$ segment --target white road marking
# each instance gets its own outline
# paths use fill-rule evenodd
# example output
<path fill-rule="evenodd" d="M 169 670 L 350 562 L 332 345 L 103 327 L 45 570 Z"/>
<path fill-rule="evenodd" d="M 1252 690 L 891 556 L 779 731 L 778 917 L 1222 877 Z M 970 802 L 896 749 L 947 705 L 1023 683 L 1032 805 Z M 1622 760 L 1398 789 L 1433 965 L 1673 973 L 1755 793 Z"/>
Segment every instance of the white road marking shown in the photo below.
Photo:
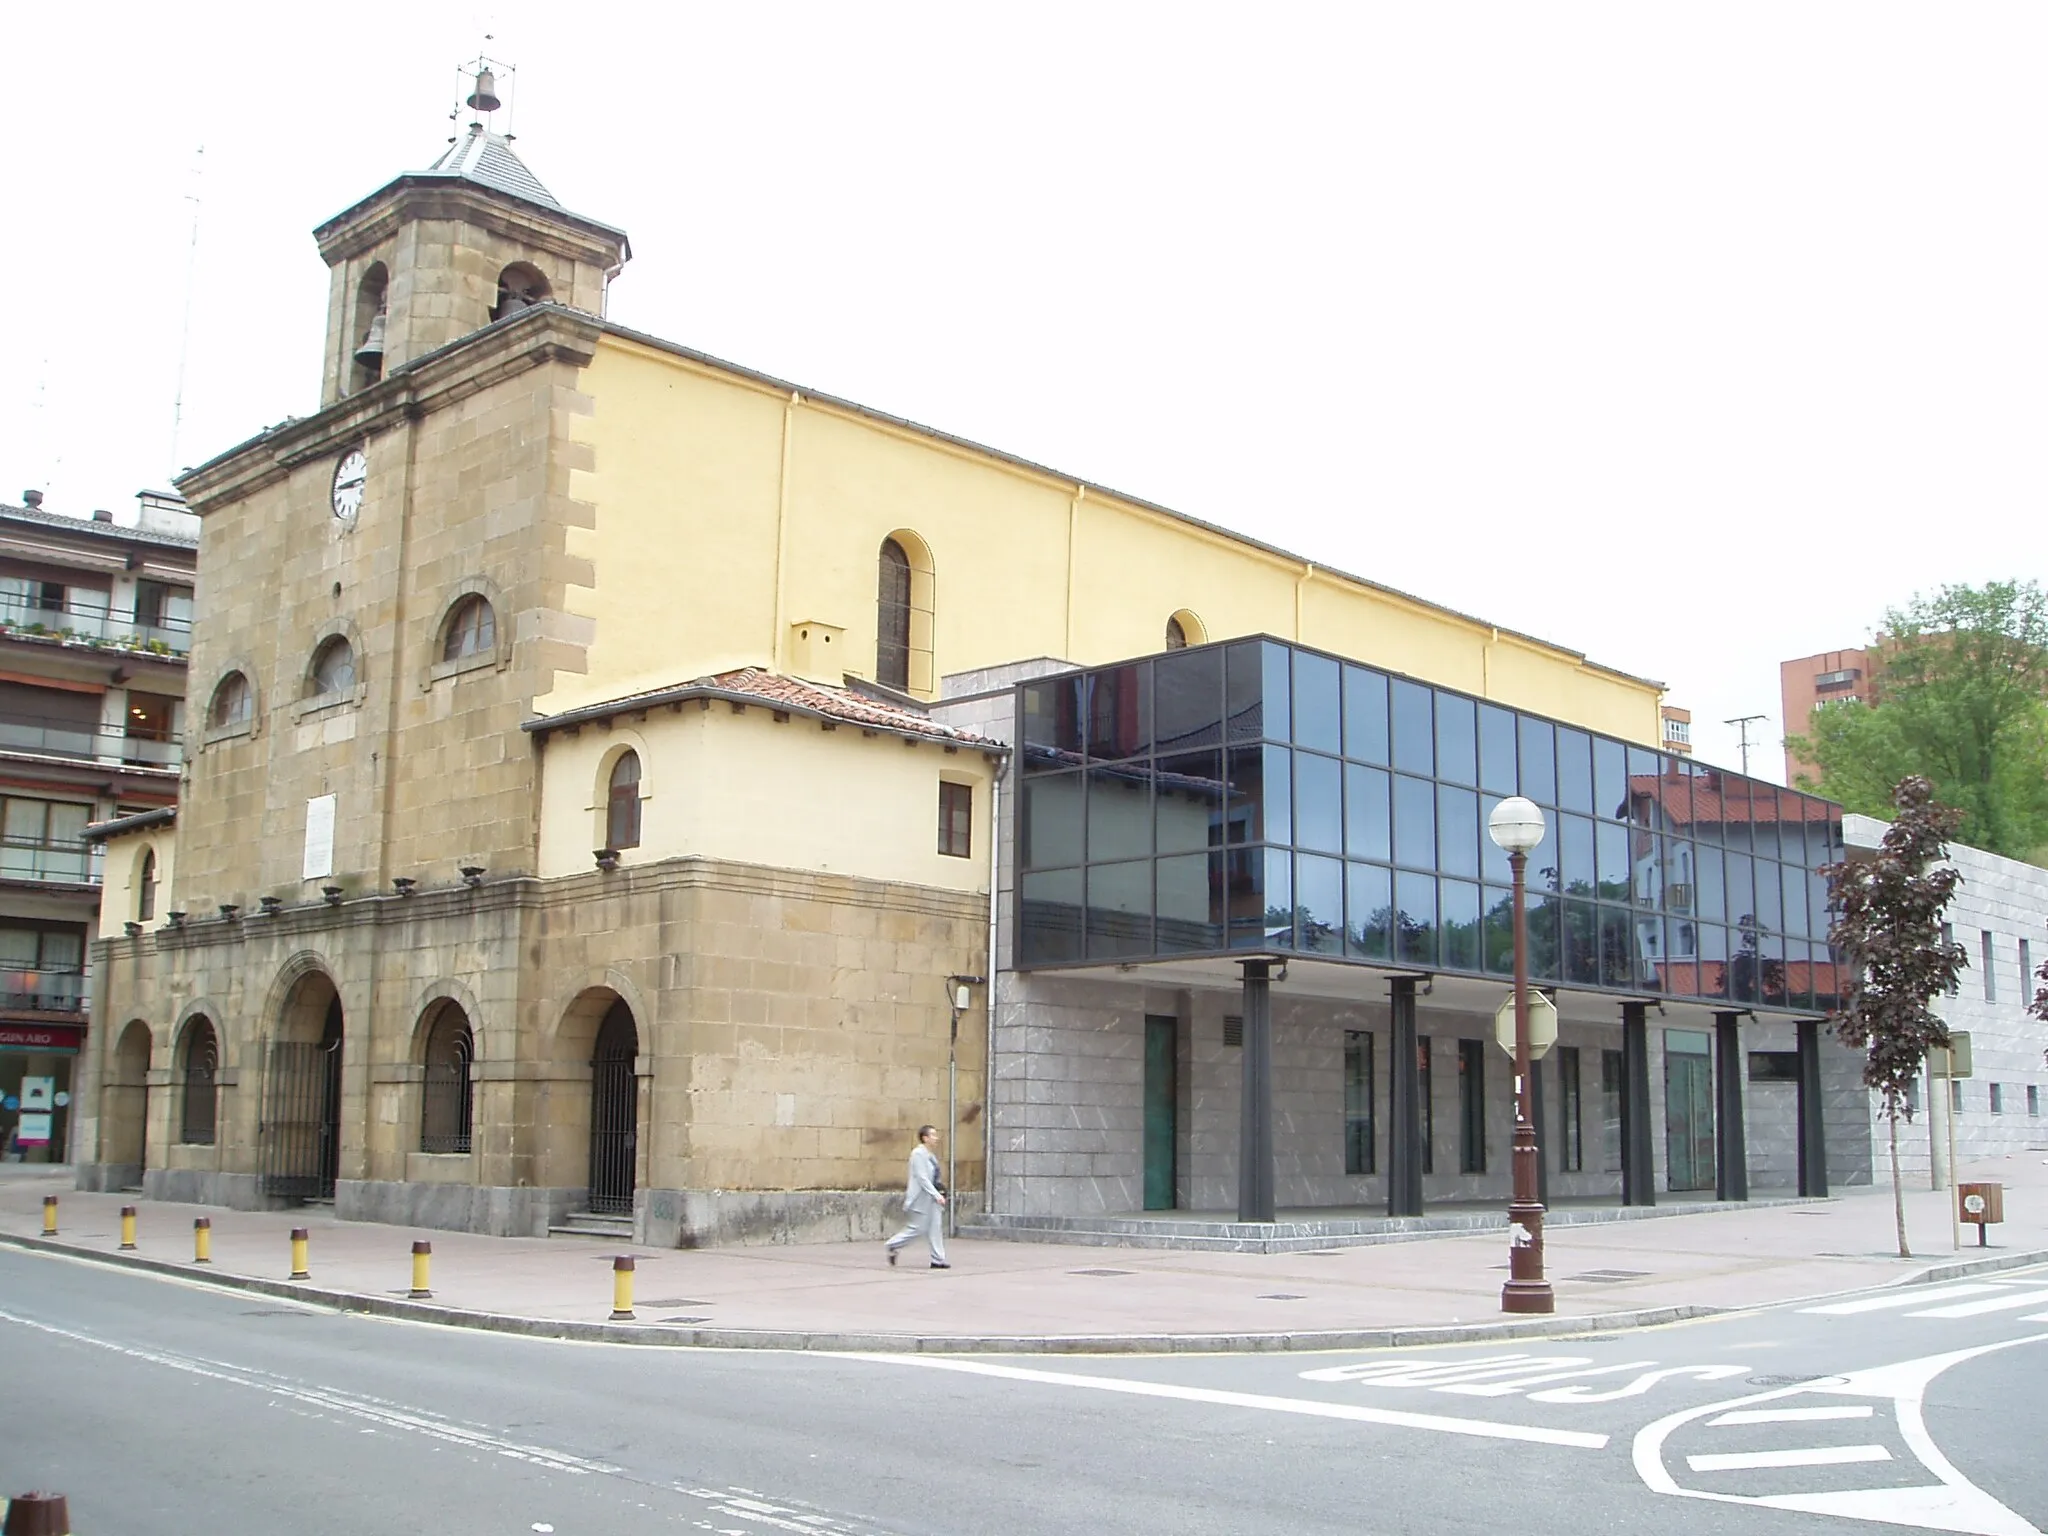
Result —
<path fill-rule="evenodd" d="M 1451 1434 L 1598 1450 L 1607 1446 L 1609 1435 L 1372 1408 L 1353 1405 L 995 1364 L 991 1362 L 934 1356 L 861 1354 L 847 1356 L 875 1363 L 955 1372 L 1130 1395 L 1334 1419 Z"/>
<path fill-rule="evenodd" d="M 1643 1394 L 1659 1382 L 1667 1379 L 1692 1378 L 1702 1381 L 1723 1380 L 1747 1374 L 1751 1367 L 1743 1365 L 1721 1366 L 1680 1366 L 1645 1372 L 1620 1388 L 1602 1391 L 1590 1390 L 1583 1386 L 1567 1386 L 1529 1394 L 1530 1402 L 1592 1404 L 1606 1403 Z"/>
<path fill-rule="evenodd" d="M 1875 1410 L 1869 1405 L 1743 1410 L 1729 1412 L 1707 1421 L 1708 1427 L 1754 1424 L 1864 1419 L 1870 1418 Z"/>
<path fill-rule="evenodd" d="M 1638 1476 L 1654 1492 L 1712 1501 L 1814 1513 L 1976 1536 L 2045 1536 L 2033 1524 L 1963 1478 L 1937 1446 L 1925 1426 L 1921 1403 L 1928 1385 L 1944 1371 L 1961 1362 L 2017 1346 L 2048 1342 L 2048 1334 L 2038 1334 L 1854 1373 L 1826 1382 L 1786 1387 L 1666 1416 L 1638 1431 L 1630 1451 Z M 1681 1487 L 1664 1464 L 1663 1447 L 1673 1432 L 1689 1423 L 1730 1410 L 1814 1395 L 1890 1398 L 1902 1438 L 1916 1457 L 1940 1481 L 1935 1485 L 1754 1496 Z"/>
<path fill-rule="evenodd" d="M 1891 1291 L 1879 1296 L 1799 1309 L 1803 1314 L 1845 1316 L 1917 1306 L 1928 1301 L 1984 1294 L 2005 1290 L 2001 1285 L 1973 1283 L 1935 1287 L 1911 1287 L 1906 1295 Z"/>
<path fill-rule="evenodd" d="M 1697 1472 L 1832 1465 L 1892 1461 L 1890 1450 L 1880 1445 L 1853 1445 L 1739 1453 L 1696 1454 L 1687 1457 L 1688 1467 Z"/>
<path fill-rule="evenodd" d="M 1908 1318 L 1964 1318 L 2004 1311 L 2016 1310 L 2048 1301 L 2048 1291 L 2035 1290 L 2014 1295 L 2009 1293 L 2005 1296 L 1907 1313 Z"/>

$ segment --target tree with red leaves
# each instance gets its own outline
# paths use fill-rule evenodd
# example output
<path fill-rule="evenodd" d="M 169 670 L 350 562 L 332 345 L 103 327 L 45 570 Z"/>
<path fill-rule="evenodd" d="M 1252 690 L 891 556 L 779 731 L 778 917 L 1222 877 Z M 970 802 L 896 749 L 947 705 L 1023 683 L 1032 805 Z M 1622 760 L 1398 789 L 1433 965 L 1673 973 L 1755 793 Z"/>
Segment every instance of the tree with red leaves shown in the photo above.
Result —
<path fill-rule="evenodd" d="M 1838 1039 L 1866 1053 L 1863 1081 L 1879 1094 L 1890 1131 L 1890 1159 L 1900 1257 L 1910 1257 L 1898 1155 L 1898 1122 L 1930 1049 L 1949 1046 L 1948 1026 L 1928 1006 L 1934 996 L 1953 987 L 1968 958 L 1961 944 L 1943 941 L 1939 918 L 1962 878 L 1944 859 L 1962 813 L 1936 802 L 1927 778 L 1908 776 L 1895 785 L 1892 799 L 1897 812 L 1874 857 L 1830 864 L 1824 870 L 1835 915 L 1828 939 L 1843 955 L 1846 976 L 1840 1010 L 1831 1020 Z M 2035 1003 L 2048 1007 L 2048 988 Z"/>

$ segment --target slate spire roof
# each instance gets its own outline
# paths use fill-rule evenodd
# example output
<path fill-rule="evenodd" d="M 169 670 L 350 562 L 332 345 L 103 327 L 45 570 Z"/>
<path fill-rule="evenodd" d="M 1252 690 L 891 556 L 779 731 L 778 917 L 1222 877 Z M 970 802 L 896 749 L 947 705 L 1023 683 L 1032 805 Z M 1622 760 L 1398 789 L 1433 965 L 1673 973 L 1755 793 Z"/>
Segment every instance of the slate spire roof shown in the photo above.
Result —
<path fill-rule="evenodd" d="M 480 123 L 473 123 L 422 173 L 457 176 L 546 207 L 567 212 L 515 153 L 507 136 L 487 131 Z"/>

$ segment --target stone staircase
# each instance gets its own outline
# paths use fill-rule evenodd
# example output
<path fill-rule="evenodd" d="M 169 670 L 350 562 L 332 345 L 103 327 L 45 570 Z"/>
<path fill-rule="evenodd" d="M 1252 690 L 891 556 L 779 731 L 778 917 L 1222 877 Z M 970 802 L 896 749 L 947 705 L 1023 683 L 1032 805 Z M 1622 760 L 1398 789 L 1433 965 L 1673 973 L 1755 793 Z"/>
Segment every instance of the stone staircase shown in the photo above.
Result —
<path fill-rule="evenodd" d="M 597 1240 L 614 1243 L 632 1244 L 634 1237 L 634 1223 L 631 1214 L 603 1214 L 584 1211 L 566 1214 L 560 1223 L 548 1227 L 548 1236 Z"/>

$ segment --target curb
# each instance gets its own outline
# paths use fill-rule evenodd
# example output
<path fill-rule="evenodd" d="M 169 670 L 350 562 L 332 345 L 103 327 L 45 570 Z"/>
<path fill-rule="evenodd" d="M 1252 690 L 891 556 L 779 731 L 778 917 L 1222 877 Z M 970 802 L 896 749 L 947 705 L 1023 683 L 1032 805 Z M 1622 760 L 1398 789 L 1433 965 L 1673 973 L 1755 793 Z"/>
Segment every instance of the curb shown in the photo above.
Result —
<path fill-rule="evenodd" d="M 1592 1315 L 1453 1324 L 1267 1333 L 945 1335 L 693 1327 L 534 1318 L 457 1308 L 232 1273 L 201 1273 L 187 1263 L 88 1249 L 35 1237 L 0 1233 L 0 1246 L 181 1279 L 203 1286 L 330 1307 L 339 1312 L 549 1340 L 677 1348 L 772 1350 L 841 1353 L 1058 1355 L 1277 1353 L 1426 1347 L 1496 1340 L 1556 1337 L 1647 1328 L 1857 1293 L 1846 1291 L 1738 1305 L 1680 1305 Z M 2048 1251 L 2029 1251 L 1950 1263 L 1894 1282 L 1901 1286 L 1942 1282 L 1972 1275 L 2048 1262 Z"/>

